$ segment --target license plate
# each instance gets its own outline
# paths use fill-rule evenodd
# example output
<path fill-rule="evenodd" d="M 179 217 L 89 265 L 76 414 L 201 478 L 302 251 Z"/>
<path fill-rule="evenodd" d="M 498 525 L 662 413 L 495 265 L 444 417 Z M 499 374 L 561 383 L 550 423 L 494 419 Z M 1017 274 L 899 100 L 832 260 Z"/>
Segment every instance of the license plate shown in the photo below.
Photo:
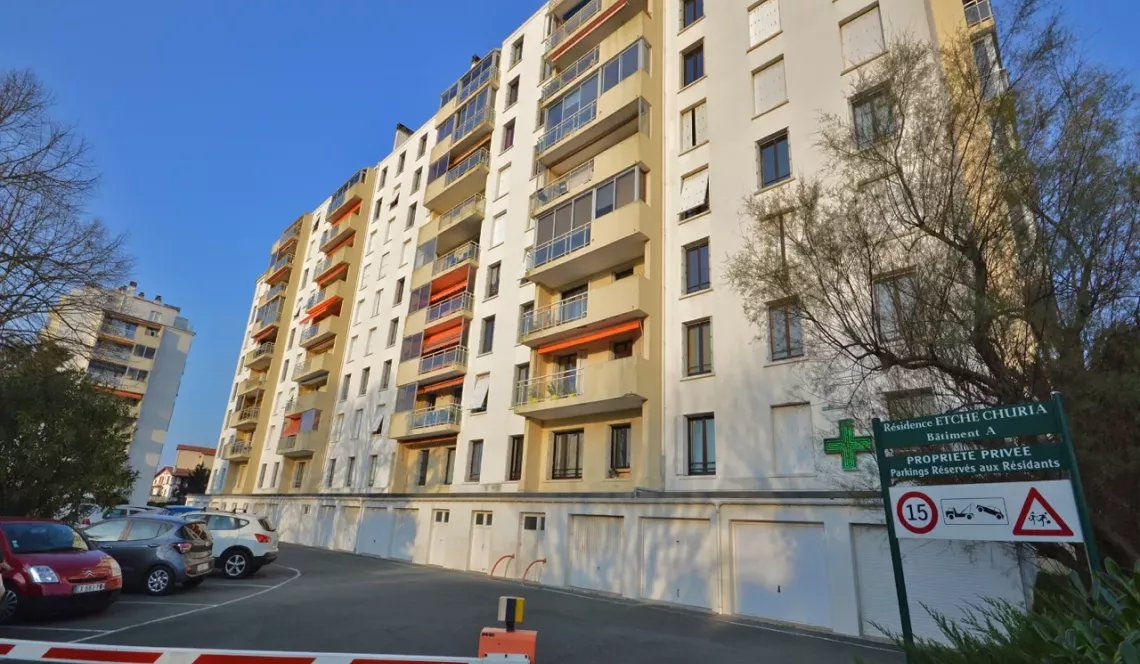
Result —
<path fill-rule="evenodd" d="M 105 582 L 96 583 L 78 584 L 73 586 L 73 593 L 75 594 L 101 591 L 105 590 Z"/>
<path fill-rule="evenodd" d="M 202 572 L 210 570 L 210 563 L 203 563 L 196 566 L 196 571 Z"/>

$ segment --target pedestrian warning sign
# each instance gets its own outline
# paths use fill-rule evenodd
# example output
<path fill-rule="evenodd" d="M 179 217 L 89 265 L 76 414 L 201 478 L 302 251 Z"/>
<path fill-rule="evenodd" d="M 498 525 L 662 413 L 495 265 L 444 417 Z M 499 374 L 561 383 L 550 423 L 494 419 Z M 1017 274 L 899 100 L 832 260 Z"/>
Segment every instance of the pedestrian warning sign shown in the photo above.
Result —
<path fill-rule="evenodd" d="M 1036 487 L 1030 488 L 1013 530 L 1014 536 L 1044 536 L 1071 537 L 1074 533 L 1053 507 Z"/>

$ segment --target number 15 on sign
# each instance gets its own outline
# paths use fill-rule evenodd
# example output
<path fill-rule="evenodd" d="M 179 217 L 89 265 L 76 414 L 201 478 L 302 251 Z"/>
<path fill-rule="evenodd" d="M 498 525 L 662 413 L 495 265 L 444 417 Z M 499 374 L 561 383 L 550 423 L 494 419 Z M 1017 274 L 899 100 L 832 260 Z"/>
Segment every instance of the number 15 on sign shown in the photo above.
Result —
<path fill-rule="evenodd" d="M 921 535 L 931 532 L 938 524 L 938 510 L 933 500 L 926 494 L 920 491 L 910 491 L 900 497 L 896 504 L 897 508 L 897 517 L 899 525 L 912 533 Z"/>

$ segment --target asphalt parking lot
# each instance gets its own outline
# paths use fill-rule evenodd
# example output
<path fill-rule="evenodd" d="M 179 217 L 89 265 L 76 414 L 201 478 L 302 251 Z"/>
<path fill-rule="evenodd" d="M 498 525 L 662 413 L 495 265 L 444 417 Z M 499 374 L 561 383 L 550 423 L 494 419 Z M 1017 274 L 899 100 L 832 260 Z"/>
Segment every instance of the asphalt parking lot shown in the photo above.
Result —
<path fill-rule="evenodd" d="M 596 664 L 600 662 L 654 664 L 703 662 L 709 664 L 763 663 L 830 664 L 854 662 L 857 656 L 870 664 L 902 664 L 902 656 L 883 646 L 824 635 L 813 635 L 674 608 L 495 580 L 482 576 L 321 550 L 284 545 L 279 562 L 242 581 L 209 578 L 202 586 L 158 598 L 126 593 L 104 613 L 0 627 L 0 638 L 140 646 L 452 656 L 475 656 L 480 627 L 494 624 L 498 596 L 506 594 L 527 597 L 525 628 L 538 630 L 538 658 L 545 664 Z"/>

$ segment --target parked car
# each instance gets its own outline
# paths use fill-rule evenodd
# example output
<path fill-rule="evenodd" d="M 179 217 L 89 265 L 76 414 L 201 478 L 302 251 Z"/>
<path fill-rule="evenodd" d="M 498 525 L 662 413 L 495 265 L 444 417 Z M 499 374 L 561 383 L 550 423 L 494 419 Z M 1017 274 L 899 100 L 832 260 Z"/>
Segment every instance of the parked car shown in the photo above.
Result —
<path fill-rule="evenodd" d="M 0 518 L 0 624 L 22 615 L 56 613 L 83 610 L 102 610 L 115 601 L 122 587 L 122 569 L 116 560 L 96 548 L 71 526 L 54 520 L 5 517 Z"/>
<path fill-rule="evenodd" d="M 200 520 L 189 520 L 152 513 L 142 513 L 129 517 L 106 520 L 85 529 L 84 533 L 98 544 L 99 548 L 116 559 L 121 566 L 125 585 L 130 589 L 138 588 L 151 595 L 169 594 L 177 583 L 191 588 L 199 585 L 213 568 L 213 542 L 206 524 Z"/>
<path fill-rule="evenodd" d="M 252 515 L 242 515 L 210 511 L 199 511 L 185 514 L 183 518 L 204 520 L 212 536 L 216 566 L 227 578 L 236 579 L 245 577 L 256 572 L 265 565 L 274 562 L 278 555 L 278 537 L 275 527 L 269 519 Z"/>
<path fill-rule="evenodd" d="M 163 508 L 158 512 L 168 515 L 181 515 L 200 511 L 200 508 L 191 506 L 179 505 L 174 506 L 168 506 Z"/>
<path fill-rule="evenodd" d="M 150 506 L 124 505 L 126 504 L 102 509 L 92 505 L 90 510 L 80 521 L 83 526 L 92 525 L 107 519 L 127 517 L 136 514 L 147 512 L 154 512 L 158 509 Z"/>

